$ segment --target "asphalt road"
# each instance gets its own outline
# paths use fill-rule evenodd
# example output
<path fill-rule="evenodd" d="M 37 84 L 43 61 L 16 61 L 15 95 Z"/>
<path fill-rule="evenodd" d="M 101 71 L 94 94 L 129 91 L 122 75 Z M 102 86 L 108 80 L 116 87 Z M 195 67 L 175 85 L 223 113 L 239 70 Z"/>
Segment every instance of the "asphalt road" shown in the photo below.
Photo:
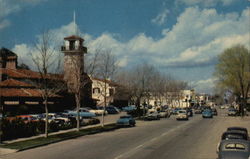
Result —
<path fill-rule="evenodd" d="M 159 121 L 138 121 L 136 128 L 125 128 L 109 132 L 86 136 L 49 145 L 21 152 L 13 153 L 2 157 L 2 158 L 15 159 L 95 159 L 170 159 L 214 159 L 217 157 L 216 152 L 216 146 L 220 139 L 220 136 L 228 126 L 236 126 L 234 125 L 249 127 L 250 120 L 249 118 L 245 119 L 230 117 L 225 116 L 222 112 L 220 115 L 211 119 L 203 119 L 200 115 L 196 115 L 188 121 L 176 121 L 173 115 L 170 119 L 163 119 Z"/>

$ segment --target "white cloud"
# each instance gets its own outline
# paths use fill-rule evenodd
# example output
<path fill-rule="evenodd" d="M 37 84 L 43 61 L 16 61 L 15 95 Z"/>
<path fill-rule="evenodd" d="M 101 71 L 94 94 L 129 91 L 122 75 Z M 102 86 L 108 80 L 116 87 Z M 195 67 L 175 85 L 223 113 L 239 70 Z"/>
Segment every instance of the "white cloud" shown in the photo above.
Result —
<path fill-rule="evenodd" d="M 6 28 L 7 27 L 11 24 L 10 21 L 6 20 L 2 20 L 4 21 L 0 21 L 0 30 Z"/>
<path fill-rule="evenodd" d="M 202 93 L 212 93 L 214 89 L 214 83 L 215 83 L 217 79 L 215 78 L 210 78 L 208 79 L 202 80 L 191 82 L 191 86 L 193 86 L 196 91 Z"/>
<path fill-rule="evenodd" d="M 151 22 L 155 24 L 160 25 L 164 24 L 168 15 L 170 11 L 168 9 L 164 9 L 161 13 L 159 13 L 156 17 L 151 20 Z"/>
<path fill-rule="evenodd" d="M 11 13 L 18 11 L 20 8 L 20 6 L 14 3 L 11 3 L 11 0 L 0 0 L 0 5 L 1 3 L 0 8 L 0 20 Z"/>
<path fill-rule="evenodd" d="M 233 46 L 237 44 L 242 44 L 250 49 L 249 40 L 250 42 L 249 31 L 249 8 L 247 8 L 240 13 L 219 14 L 215 9 L 201 9 L 197 7 L 189 7 L 177 18 L 177 23 L 170 29 L 165 27 L 162 31 L 162 38 L 158 39 L 154 39 L 143 33 L 141 33 L 126 42 L 122 42 L 116 39 L 116 35 L 109 33 L 104 33 L 98 37 L 93 37 L 90 35 L 79 32 L 79 35 L 85 38 L 85 44 L 88 48 L 89 55 L 94 50 L 101 47 L 111 49 L 113 53 L 117 56 L 119 62 L 119 66 L 132 66 L 143 61 L 154 64 L 161 68 L 171 67 L 171 69 L 177 68 L 202 67 L 212 66 L 215 64 L 217 56 L 225 49 Z M 67 25 L 59 27 L 61 28 L 50 30 L 54 33 L 56 41 L 59 45 L 63 44 L 63 38 L 72 34 L 74 34 L 74 23 L 70 23 Z M 29 52 L 33 48 L 28 44 L 17 44 L 14 49 L 17 54 L 19 52 L 20 56 L 26 56 L 25 52 Z M 25 63 L 28 59 L 24 59 Z"/>
<path fill-rule="evenodd" d="M 207 7 L 212 7 L 218 4 L 221 4 L 225 6 L 233 4 L 235 2 L 237 2 L 237 0 L 177 0 L 177 3 L 182 3 L 188 5 L 199 5 Z"/>
<path fill-rule="evenodd" d="M 31 57 L 31 53 L 34 52 L 34 48 L 31 47 L 26 44 L 18 44 L 11 50 L 16 53 L 18 57 L 18 62 L 19 64 L 24 63 L 30 67 L 34 69 L 34 65 Z"/>

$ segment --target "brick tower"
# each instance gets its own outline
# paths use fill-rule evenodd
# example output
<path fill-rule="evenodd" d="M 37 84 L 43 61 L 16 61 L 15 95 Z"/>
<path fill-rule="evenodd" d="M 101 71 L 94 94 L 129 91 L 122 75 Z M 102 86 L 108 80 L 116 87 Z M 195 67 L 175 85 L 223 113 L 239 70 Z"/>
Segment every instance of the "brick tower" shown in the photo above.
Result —
<path fill-rule="evenodd" d="M 84 39 L 81 38 L 81 37 L 74 35 L 67 37 L 64 38 L 65 42 L 64 46 L 61 47 L 61 50 L 64 54 L 64 79 L 67 83 L 69 90 L 73 89 L 76 86 L 77 80 L 80 76 L 82 79 L 82 76 L 84 72 L 84 54 L 87 53 L 87 48 L 83 46 Z"/>

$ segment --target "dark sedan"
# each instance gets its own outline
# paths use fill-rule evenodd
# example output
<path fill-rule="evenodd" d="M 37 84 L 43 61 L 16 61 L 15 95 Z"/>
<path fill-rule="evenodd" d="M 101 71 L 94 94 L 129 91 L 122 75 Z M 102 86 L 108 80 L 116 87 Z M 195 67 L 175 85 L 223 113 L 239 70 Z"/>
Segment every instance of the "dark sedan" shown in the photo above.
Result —
<path fill-rule="evenodd" d="M 249 141 L 241 140 L 222 140 L 219 145 L 219 147 L 217 151 L 218 157 L 218 159 L 249 159 L 250 151 L 250 146 Z"/>

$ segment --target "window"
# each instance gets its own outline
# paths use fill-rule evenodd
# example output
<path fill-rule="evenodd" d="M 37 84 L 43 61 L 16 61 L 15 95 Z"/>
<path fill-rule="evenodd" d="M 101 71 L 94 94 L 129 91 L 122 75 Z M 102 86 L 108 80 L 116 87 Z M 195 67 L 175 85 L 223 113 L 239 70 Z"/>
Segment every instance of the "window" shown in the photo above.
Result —
<path fill-rule="evenodd" d="M 100 88 L 93 88 L 93 94 L 100 94 Z"/>

